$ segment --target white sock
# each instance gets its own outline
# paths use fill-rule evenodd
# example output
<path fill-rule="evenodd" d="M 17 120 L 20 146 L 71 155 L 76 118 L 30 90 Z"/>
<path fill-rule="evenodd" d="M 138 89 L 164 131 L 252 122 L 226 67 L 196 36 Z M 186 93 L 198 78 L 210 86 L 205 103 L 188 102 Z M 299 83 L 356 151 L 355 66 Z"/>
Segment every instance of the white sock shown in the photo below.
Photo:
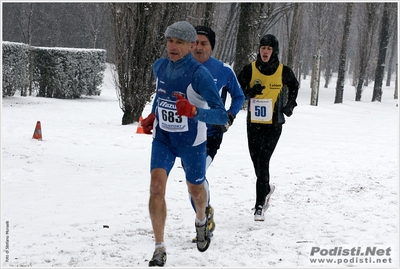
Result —
<path fill-rule="evenodd" d="M 163 248 L 166 249 L 165 243 L 163 242 L 156 242 L 155 245 L 155 249 L 159 248 Z"/>
<path fill-rule="evenodd" d="M 198 225 L 199 227 L 204 225 L 206 222 L 206 217 L 202 220 L 201 220 L 196 217 L 195 223 L 197 227 Z"/>

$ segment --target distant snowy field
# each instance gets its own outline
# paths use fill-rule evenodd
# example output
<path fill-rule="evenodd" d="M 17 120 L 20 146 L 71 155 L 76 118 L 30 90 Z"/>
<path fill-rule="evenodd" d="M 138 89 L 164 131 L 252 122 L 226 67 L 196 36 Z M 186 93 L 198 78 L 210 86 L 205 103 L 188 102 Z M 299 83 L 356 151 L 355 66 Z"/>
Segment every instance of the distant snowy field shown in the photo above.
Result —
<path fill-rule="evenodd" d="M 321 85 L 318 106 L 310 106 L 310 82 L 302 79 L 297 106 L 284 126 L 282 135 L 271 161 L 271 181 L 277 186 L 264 222 L 254 222 L 252 209 L 255 199 L 255 177 L 247 146 L 245 118 L 247 112 L 241 111 L 226 134 L 221 148 L 207 173 L 211 190 L 211 203 L 215 210 L 216 228 L 209 251 L 199 253 L 191 240 L 195 236 L 194 213 L 189 202 L 184 176 L 179 159 L 170 175 L 167 187 L 167 203 L 168 213 L 166 227 L 167 267 L 260 267 L 301 268 L 318 267 L 397 268 L 399 264 L 399 173 L 399 111 L 393 98 L 394 84 L 383 88 L 382 102 L 371 102 L 373 83 L 363 91 L 362 102 L 355 102 L 355 89 L 346 81 L 343 104 L 334 104 L 336 80 L 332 81 L 326 90 Z M 65 100 L 16 96 L 2 99 L 1 240 L 1 267 L 146 267 L 154 249 L 153 233 L 148 212 L 149 184 L 149 162 L 152 137 L 148 135 L 136 134 L 137 124 L 121 126 L 122 114 L 112 81 L 111 71 L 106 71 L 101 95 L 77 100 Z M 367 250 L 368 246 L 386 250 L 384 255 L 353 256 L 311 255 L 312 247 L 322 249 L 322 253 L 335 248 Z M 41 121 L 43 141 L 32 139 L 36 121 Z M 311 263 L 311 258 L 321 258 L 315 263 Z M 147 116 L 147 108 L 142 115 Z"/>

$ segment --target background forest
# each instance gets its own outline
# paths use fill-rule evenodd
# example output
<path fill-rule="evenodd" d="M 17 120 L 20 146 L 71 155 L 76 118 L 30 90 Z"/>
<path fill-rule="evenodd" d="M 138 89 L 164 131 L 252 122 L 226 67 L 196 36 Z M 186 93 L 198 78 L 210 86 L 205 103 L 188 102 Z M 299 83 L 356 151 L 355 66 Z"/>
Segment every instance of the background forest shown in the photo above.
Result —
<path fill-rule="evenodd" d="M 363 3 L 300 3 L 296 2 L 286 3 L 248 3 L 236 2 L 168 3 L 164 2 L 146 3 L 24 3 L 2 2 L 2 40 L 23 43 L 35 46 L 80 48 L 98 48 L 107 50 L 107 61 L 115 66 L 115 83 L 120 102 L 120 106 L 124 113 L 122 124 L 129 124 L 137 121 L 145 106 L 151 99 L 154 89 L 151 65 L 158 57 L 163 56 L 165 42 L 163 34 L 167 26 L 177 20 L 187 20 L 194 25 L 208 25 L 218 34 L 213 56 L 232 65 L 236 73 L 246 64 L 254 58 L 257 52 L 259 39 L 266 33 L 274 34 L 280 42 L 280 61 L 294 70 L 300 82 L 307 74 L 312 76 L 312 94 L 311 103 L 317 106 L 319 86 L 328 87 L 334 72 L 338 74 L 335 99 L 331 102 L 341 103 L 343 99 L 343 86 L 345 78 L 355 87 L 355 100 L 360 101 L 365 87 L 374 81 L 374 89 L 372 101 L 380 101 L 383 83 L 390 87 L 391 76 L 396 74 L 397 56 L 398 6 L 397 2 L 374 3 L 369 2 Z M 393 97 L 397 100 L 397 86 Z"/>

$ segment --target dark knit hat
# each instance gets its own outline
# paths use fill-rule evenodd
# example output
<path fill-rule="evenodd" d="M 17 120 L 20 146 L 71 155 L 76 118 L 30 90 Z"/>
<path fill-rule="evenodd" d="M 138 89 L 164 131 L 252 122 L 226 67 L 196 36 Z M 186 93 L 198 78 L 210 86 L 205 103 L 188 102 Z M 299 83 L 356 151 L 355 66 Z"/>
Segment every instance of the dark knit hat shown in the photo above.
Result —
<path fill-rule="evenodd" d="M 197 34 L 195 29 L 194 28 L 189 22 L 185 21 L 178 21 L 167 27 L 166 31 L 165 32 L 165 37 L 175 38 L 183 40 L 190 42 L 196 42 L 197 38 Z"/>
<path fill-rule="evenodd" d="M 273 54 L 279 55 L 279 43 L 277 39 L 274 35 L 270 34 L 266 34 L 268 35 L 264 35 L 260 41 L 260 43 L 259 47 L 264 46 L 269 46 L 273 48 Z"/>
<path fill-rule="evenodd" d="M 197 26 L 195 27 L 197 34 L 205 35 L 208 39 L 210 43 L 212 50 L 214 49 L 216 37 L 215 36 L 215 32 L 210 28 L 206 26 Z"/>

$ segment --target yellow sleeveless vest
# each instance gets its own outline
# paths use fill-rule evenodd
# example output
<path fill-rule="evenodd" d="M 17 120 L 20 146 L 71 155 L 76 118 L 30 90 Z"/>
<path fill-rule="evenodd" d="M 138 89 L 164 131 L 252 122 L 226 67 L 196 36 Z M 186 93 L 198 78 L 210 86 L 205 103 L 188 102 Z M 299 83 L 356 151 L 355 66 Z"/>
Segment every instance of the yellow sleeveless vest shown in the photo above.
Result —
<path fill-rule="evenodd" d="M 282 78 L 283 64 L 279 64 L 279 65 L 275 73 L 269 76 L 262 74 L 256 67 L 254 62 L 252 62 L 252 77 L 250 83 L 250 87 L 252 87 L 256 84 L 255 82 L 261 83 L 265 87 L 263 90 L 261 95 L 257 95 L 251 99 L 249 105 L 249 109 L 251 116 L 251 123 L 271 124 L 274 107 L 280 93 L 283 87 Z"/>

